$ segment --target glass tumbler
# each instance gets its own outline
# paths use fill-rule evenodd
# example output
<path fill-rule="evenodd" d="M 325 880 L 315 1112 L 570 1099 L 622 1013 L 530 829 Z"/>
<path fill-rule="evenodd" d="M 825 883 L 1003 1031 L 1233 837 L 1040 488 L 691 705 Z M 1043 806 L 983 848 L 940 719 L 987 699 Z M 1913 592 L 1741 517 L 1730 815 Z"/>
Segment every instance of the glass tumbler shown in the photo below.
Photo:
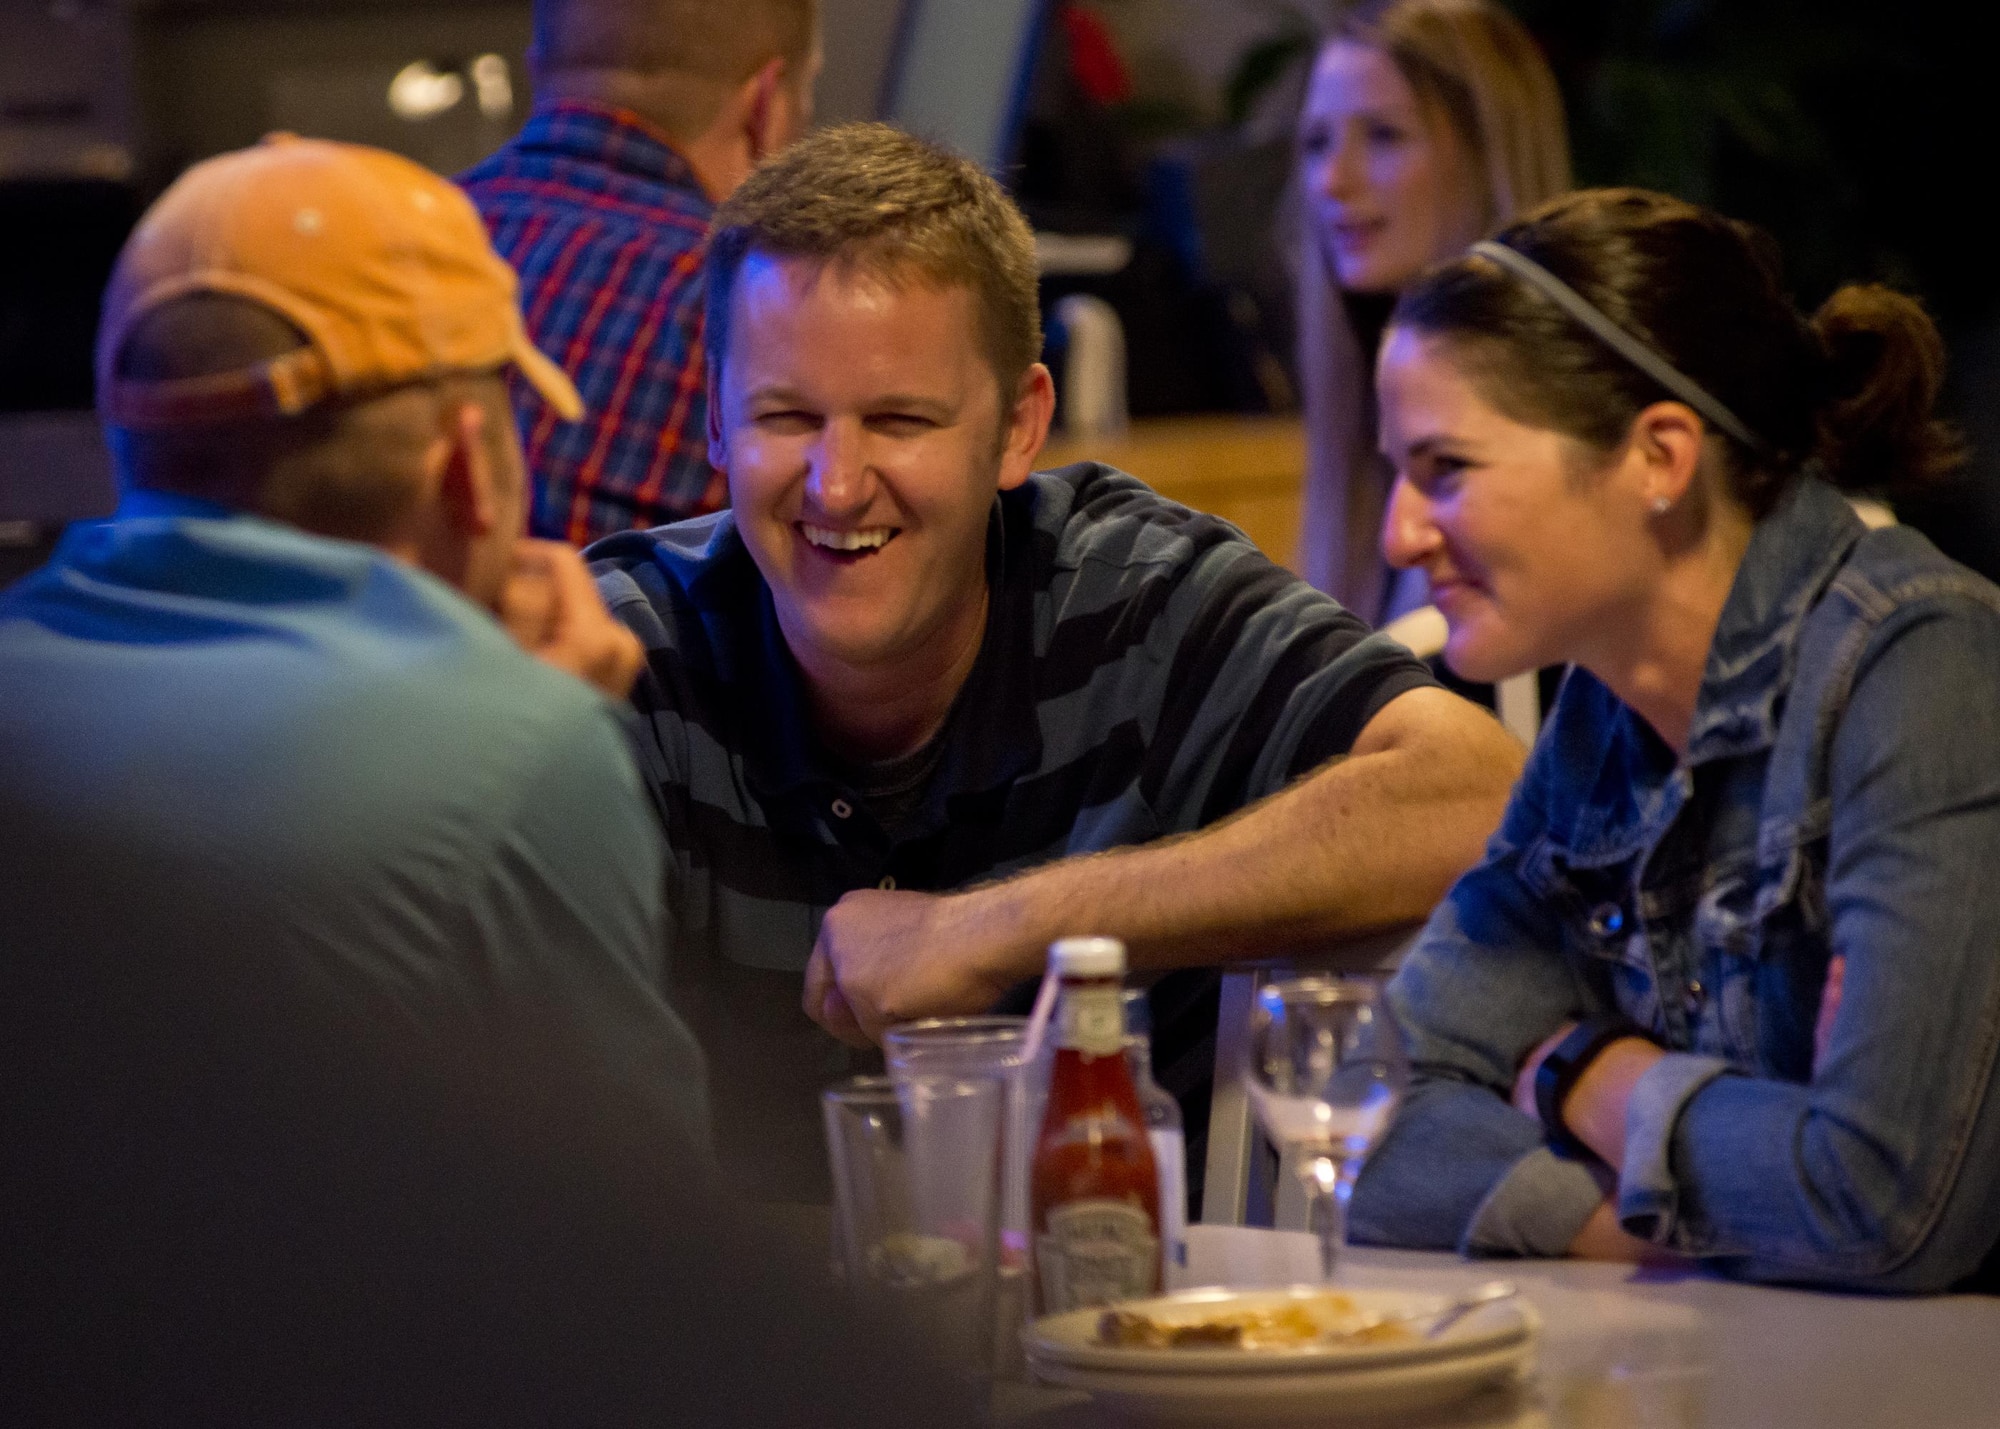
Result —
<path fill-rule="evenodd" d="M 1027 1165 L 1040 1112 L 1033 1070 L 1024 1064 L 1026 1018 L 1018 1016 L 973 1016 L 922 1020 L 889 1028 L 883 1039 L 888 1075 L 895 1080 L 931 1076 L 990 1081 L 1000 1088 L 1002 1107 L 995 1163 L 999 1179 L 999 1240 L 994 1365 L 997 1374 L 1016 1374 L 1026 1370 L 1017 1333 L 1027 1314 L 1026 1276 L 1028 1237 Z"/>
<path fill-rule="evenodd" d="M 998 1236 L 997 1155 L 1004 1097 L 997 1082 L 936 1077 L 862 1077 L 836 1085 L 821 1095 L 833 1179 L 836 1262 L 849 1293 L 904 1320 L 934 1341 L 945 1358 L 968 1375 L 990 1374 Z"/>

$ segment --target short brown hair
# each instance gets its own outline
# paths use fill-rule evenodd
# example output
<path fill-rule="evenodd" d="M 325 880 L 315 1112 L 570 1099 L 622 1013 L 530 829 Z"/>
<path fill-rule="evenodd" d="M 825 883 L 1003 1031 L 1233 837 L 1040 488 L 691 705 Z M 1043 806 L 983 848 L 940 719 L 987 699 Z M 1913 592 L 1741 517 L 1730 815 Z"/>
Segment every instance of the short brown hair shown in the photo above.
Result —
<path fill-rule="evenodd" d="M 533 19 L 536 60 L 544 69 L 596 68 L 685 73 L 725 83 L 741 83 L 775 54 L 795 66 L 803 63 L 811 49 L 818 24 L 818 0 L 536 0 Z"/>
<path fill-rule="evenodd" d="M 1011 400 L 1023 373 L 1039 359 L 1042 343 L 1033 234 L 1023 216 L 996 183 L 972 161 L 886 125 L 857 122 L 810 134 L 759 167 L 718 210 L 706 262 L 707 300 L 706 344 L 710 365 L 717 371 L 726 352 L 733 287 L 743 262 L 752 251 L 836 266 L 894 283 L 913 275 L 940 287 L 968 287 L 976 297 L 982 347 L 1001 384 L 1003 402 Z"/>
<path fill-rule="evenodd" d="M 1874 284 L 1843 287 L 1807 320 L 1787 295 L 1776 243 L 1760 229 L 1666 195 L 1628 188 L 1578 192 L 1540 207 L 1502 232 L 1497 240 L 1529 256 L 1710 393 L 1754 431 L 1767 449 L 1755 454 L 1724 435 L 1731 494 L 1755 515 L 1765 514 L 1808 461 L 1842 490 L 1891 492 L 1918 488 L 1953 469 L 1962 455 L 1957 439 L 1933 414 L 1945 372 L 1943 341 L 1917 301 Z M 1641 409 L 1671 394 L 1533 288 L 1489 258 L 1472 253 L 1433 270 L 1400 298 L 1391 323 L 1439 340 L 1488 402 L 1516 421 L 1557 431 L 1604 452 L 1621 444 Z"/>

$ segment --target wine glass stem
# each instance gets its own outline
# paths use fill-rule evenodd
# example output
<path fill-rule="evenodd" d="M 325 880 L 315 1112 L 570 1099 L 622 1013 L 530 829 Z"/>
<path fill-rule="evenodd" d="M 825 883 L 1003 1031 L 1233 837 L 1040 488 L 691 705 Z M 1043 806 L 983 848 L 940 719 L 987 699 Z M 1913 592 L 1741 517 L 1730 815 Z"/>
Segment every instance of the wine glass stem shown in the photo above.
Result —
<path fill-rule="evenodd" d="M 1322 1280 L 1330 1284 L 1334 1278 L 1340 1245 L 1343 1238 L 1337 1199 L 1329 1193 L 1316 1190 L 1315 1195 Z"/>
<path fill-rule="evenodd" d="M 1308 1211 L 1308 1224 L 1316 1228 L 1319 1239 L 1322 1280 L 1329 1283 L 1333 1280 L 1341 1248 L 1345 1240 L 1346 1190 L 1350 1179 L 1341 1171 L 1336 1171 L 1322 1158 L 1304 1158 L 1299 1165 L 1298 1173 L 1303 1182 Z"/>

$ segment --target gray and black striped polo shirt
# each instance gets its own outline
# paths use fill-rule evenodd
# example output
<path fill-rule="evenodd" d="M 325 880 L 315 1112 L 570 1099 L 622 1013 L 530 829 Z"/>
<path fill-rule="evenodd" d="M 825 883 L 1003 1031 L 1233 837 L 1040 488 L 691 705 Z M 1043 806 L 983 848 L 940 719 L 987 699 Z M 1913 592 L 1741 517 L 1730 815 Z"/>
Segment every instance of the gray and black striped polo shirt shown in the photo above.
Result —
<path fill-rule="evenodd" d="M 801 1177 L 823 1178 L 815 1095 L 857 1060 L 800 1011 L 801 977 L 825 910 L 851 889 L 948 890 L 1059 859 L 1197 829 L 1272 792 L 1348 747 L 1390 699 L 1433 681 L 1422 663 L 1265 557 L 1231 525 L 1162 499 L 1135 478 L 1094 463 L 1036 475 L 996 500 L 986 551 L 992 596 L 982 649 L 941 735 L 933 772 L 892 830 L 878 823 L 851 769 L 820 752 L 807 721 L 804 691 L 765 585 L 728 512 L 600 541 L 587 552 L 606 600 L 650 654 L 633 699 L 642 719 L 641 759 L 667 832 L 670 992 L 704 1040 L 722 1155 L 783 1194 Z M 1156 1066 L 1190 1113 L 1190 1163 L 1198 1167 L 1215 1018 L 1214 977 L 1170 977 L 1154 992 Z"/>

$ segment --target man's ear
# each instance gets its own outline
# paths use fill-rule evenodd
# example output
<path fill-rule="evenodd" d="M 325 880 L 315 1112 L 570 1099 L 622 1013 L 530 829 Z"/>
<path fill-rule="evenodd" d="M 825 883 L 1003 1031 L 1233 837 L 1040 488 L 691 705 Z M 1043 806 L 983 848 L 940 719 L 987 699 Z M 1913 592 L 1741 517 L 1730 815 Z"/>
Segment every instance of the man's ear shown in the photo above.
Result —
<path fill-rule="evenodd" d="M 451 404 L 443 429 L 426 456 L 427 477 L 434 481 L 439 506 L 449 525 L 459 534 L 470 537 L 484 537 L 498 525 L 502 504 L 497 484 L 499 476 L 487 442 L 485 409 L 477 402 L 462 399 Z"/>
<path fill-rule="evenodd" d="M 706 409 L 705 418 L 709 466 L 719 473 L 726 473 L 728 468 L 728 453 L 725 433 L 722 421 L 720 370 L 717 364 L 711 363 L 707 365 L 706 382 Z"/>
<path fill-rule="evenodd" d="M 1055 394 L 1052 376 L 1045 365 L 1035 362 L 1023 373 L 1005 418 L 999 477 L 999 490 L 1011 490 L 1023 484 L 1031 473 L 1046 441 L 1055 406 Z"/>
<path fill-rule="evenodd" d="M 744 139 L 752 167 L 789 142 L 791 124 L 784 90 L 789 80 L 786 62 L 781 56 L 773 56 L 750 77 L 739 91 Z"/>

